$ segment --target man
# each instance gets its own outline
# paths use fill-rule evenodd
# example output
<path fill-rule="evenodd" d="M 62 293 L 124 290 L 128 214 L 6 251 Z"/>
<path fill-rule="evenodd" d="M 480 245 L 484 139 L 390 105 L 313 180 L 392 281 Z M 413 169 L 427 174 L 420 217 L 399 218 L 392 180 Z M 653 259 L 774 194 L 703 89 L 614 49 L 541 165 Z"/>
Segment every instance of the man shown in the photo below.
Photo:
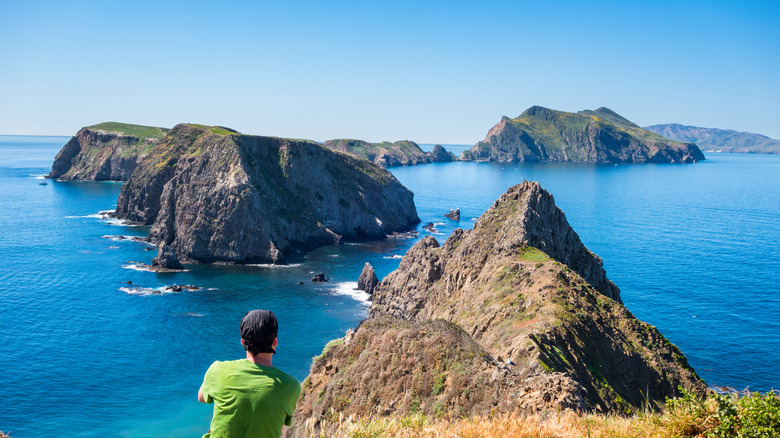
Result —
<path fill-rule="evenodd" d="M 273 313 L 266 310 L 254 310 L 247 313 L 240 322 L 241 342 L 246 352 L 246 359 L 213 363 L 207 371 L 198 394 L 198 401 L 206 403 L 214 403 L 214 411 L 209 431 L 202 438 L 242 437 L 279 438 L 283 425 L 290 425 L 292 417 L 301 389 L 297 379 L 272 366 L 272 358 L 278 343 L 278 323 Z"/>

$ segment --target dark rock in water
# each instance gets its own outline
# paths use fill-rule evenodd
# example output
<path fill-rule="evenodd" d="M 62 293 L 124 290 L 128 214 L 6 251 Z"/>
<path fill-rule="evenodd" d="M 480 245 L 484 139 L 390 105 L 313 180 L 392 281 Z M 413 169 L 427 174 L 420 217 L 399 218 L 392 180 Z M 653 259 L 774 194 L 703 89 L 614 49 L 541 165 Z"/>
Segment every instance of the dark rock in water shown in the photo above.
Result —
<path fill-rule="evenodd" d="M 129 284 L 133 284 L 132 281 L 128 280 L 122 283 Z"/>
<path fill-rule="evenodd" d="M 423 228 L 429 230 L 434 228 L 434 225 L 431 221 L 423 226 Z"/>
<path fill-rule="evenodd" d="M 411 231 L 403 232 L 404 233 L 394 232 L 385 236 L 389 239 L 408 239 L 417 237 L 420 234 L 416 231 L 412 230 Z"/>
<path fill-rule="evenodd" d="M 193 285 L 181 285 L 175 284 L 173 285 L 164 287 L 166 291 L 175 292 L 181 292 L 185 290 L 188 291 L 196 291 L 201 289 L 200 287 Z"/>
<path fill-rule="evenodd" d="M 594 111 L 588 110 L 571 113 L 535 106 L 527 110 L 517 118 L 511 119 L 505 116 L 488 133 L 485 139 L 461 154 L 461 160 L 521 162 L 570 162 L 629 163 L 692 163 L 706 159 L 696 144 L 670 140 L 640 127 L 612 111 L 603 107 Z"/>
<path fill-rule="evenodd" d="M 401 416 L 417 411 L 427 413 L 439 411 L 459 416 L 484 416 L 517 411 L 527 413 L 563 410 L 599 410 L 633 414 L 637 409 L 662 407 L 666 397 L 681 396 L 680 388 L 701 396 L 709 391 L 679 350 L 651 326 L 636 319 L 621 303 L 619 290 L 606 276 L 600 258 L 586 249 L 550 195 L 533 181 L 511 187 L 478 219 L 472 230 L 456 229 L 443 245 L 428 235 L 409 249 L 396 270 L 386 276 L 374 293 L 368 318 L 339 345 L 333 344 L 314 364 L 298 405 L 294 427 L 310 420 L 314 423 L 334 412 L 355 415 Z"/>
<path fill-rule="evenodd" d="M 371 295 L 372 295 L 380 283 L 371 264 L 366 262 L 358 280 L 358 284 L 357 289 L 364 291 Z"/>
<path fill-rule="evenodd" d="M 313 276 L 311 281 L 314 282 L 327 282 L 327 278 L 325 276 L 323 272 L 316 274 Z"/>
<path fill-rule="evenodd" d="M 161 268 L 177 270 L 182 270 L 184 269 L 182 265 L 179 261 L 176 255 L 170 246 L 166 244 L 162 244 L 159 248 L 157 257 L 153 258 L 152 266 Z"/>
<path fill-rule="evenodd" d="M 455 221 L 459 221 L 460 219 L 460 211 L 458 207 L 454 210 L 451 209 L 449 213 L 445 214 L 444 217 L 448 218 Z"/>
<path fill-rule="evenodd" d="M 305 284 L 304 283 L 303 281 L 300 281 L 296 284 L 301 285 Z"/>
<path fill-rule="evenodd" d="M 47 177 L 67 180 L 126 181 L 138 165 L 155 145 L 157 145 L 167 129 L 109 122 L 83 128 L 62 148 L 55 158 L 52 168 Z"/>
<path fill-rule="evenodd" d="M 168 243 L 184 263 L 212 263 L 219 262 L 284 264 L 287 254 L 344 240 L 384 239 L 387 234 L 410 229 L 419 222 L 412 194 L 388 171 L 356 157 L 332 152 L 313 142 L 243 135 L 220 128 L 182 123 L 173 128 L 139 165 L 121 191 L 117 204 L 116 217 L 151 226 L 148 242 Z"/>

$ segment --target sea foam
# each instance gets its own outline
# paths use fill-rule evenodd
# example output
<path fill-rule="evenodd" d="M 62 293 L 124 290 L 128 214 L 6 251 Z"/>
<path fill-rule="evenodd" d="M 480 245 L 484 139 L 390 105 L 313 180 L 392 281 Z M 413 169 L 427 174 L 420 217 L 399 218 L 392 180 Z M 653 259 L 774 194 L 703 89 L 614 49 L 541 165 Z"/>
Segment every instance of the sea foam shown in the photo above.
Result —
<path fill-rule="evenodd" d="M 361 290 L 357 290 L 357 282 L 346 282 L 342 283 L 337 283 L 333 295 L 341 295 L 350 297 L 364 305 L 368 307 L 371 303 L 371 295 Z"/>

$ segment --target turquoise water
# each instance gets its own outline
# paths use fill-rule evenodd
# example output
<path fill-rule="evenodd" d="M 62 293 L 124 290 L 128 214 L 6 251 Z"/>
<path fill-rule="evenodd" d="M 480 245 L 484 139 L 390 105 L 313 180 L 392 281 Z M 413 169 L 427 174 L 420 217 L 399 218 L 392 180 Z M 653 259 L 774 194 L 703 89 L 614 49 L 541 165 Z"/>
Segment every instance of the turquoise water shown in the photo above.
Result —
<path fill-rule="evenodd" d="M 212 361 L 242 357 L 238 336 L 238 320 L 250 308 L 271 308 L 280 320 L 279 349 L 274 364 L 303 380 L 312 359 L 329 339 L 341 336 L 367 315 L 368 302 L 351 290 L 365 261 L 372 262 L 381 278 L 395 268 L 413 240 L 391 240 L 370 244 L 326 247 L 307 254 L 304 263 L 287 267 L 192 266 L 186 273 L 160 274 L 129 269 L 130 261 L 150 262 L 155 253 L 142 244 L 103 236 L 144 236 L 146 228 L 122 226 L 99 218 L 97 212 L 114 209 L 120 183 L 54 182 L 38 185 L 66 138 L 0 136 L 0 354 L 3 407 L 0 411 L 0 430 L 13 433 L 14 438 L 60 436 L 196 436 L 207 429 L 212 409 L 195 401 L 203 373 Z M 763 391 L 780 386 L 780 253 L 777 242 L 780 238 L 780 156 L 708 154 L 708 161 L 694 165 L 645 165 L 619 166 L 576 164 L 517 165 L 478 163 L 451 163 L 392 169 L 398 179 L 413 191 L 422 223 L 437 222 L 441 242 L 458 224 L 440 217 L 451 208 L 460 207 L 465 229 L 508 187 L 525 179 L 537 180 L 552 193 L 585 244 L 603 259 L 609 277 L 621 288 L 625 304 L 638 317 L 656 326 L 687 355 L 693 367 L 711 385 Z M 151 293 L 172 283 L 201 285 L 199 292 Z M 308 281 L 315 272 L 325 272 L 332 280 L 321 286 Z"/>

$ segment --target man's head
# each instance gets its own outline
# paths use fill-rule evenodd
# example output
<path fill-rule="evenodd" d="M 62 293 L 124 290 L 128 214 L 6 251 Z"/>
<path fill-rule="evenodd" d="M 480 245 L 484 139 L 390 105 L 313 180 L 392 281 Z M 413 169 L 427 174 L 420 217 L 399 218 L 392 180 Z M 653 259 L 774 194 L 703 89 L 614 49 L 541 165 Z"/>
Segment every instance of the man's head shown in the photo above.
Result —
<path fill-rule="evenodd" d="M 275 354 L 274 345 L 273 345 L 278 333 L 278 326 L 277 321 L 274 315 L 271 311 L 263 310 L 252 310 L 243 317 L 240 324 L 240 329 L 243 347 L 254 356 L 260 353 L 271 353 Z"/>

